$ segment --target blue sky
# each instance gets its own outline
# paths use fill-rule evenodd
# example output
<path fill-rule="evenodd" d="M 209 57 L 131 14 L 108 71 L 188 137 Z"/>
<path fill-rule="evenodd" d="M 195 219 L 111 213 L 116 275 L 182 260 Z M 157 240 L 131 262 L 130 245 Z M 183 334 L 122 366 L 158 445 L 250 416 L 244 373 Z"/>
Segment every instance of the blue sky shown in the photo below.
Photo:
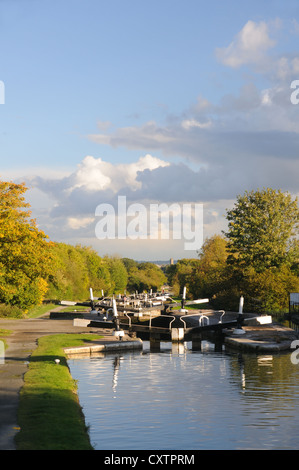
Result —
<path fill-rule="evenodd" d="M 53 240 L 92 245 L 102 254 L 114 253 L 139 259 L 164 259 L 196 256 L 196 252 L 184 252 L 182 241 L 100 241 L 95 238 L 95 207 L 102 202 L 114 204 L 118 195 L 126 195 L 131 202 L 204 203 L 204 237 L 220 232 L 225 226 L 225 209 L 231 207 L 237 195 L 247 190 L 269 186 L 298 194 L 298 128 L 299 107 L 290 103 L 290 82 L 299 78 L 299 6 L 297 1 L 241 1 L 159 0 L 144 1 L 96 0 L 0 0 L 1 81 L 5 84 L 5 104 L 0 104 L 0 175 L 2 179 L 24 180 L 29 188 L 28 197 L 38 224 Z"/>

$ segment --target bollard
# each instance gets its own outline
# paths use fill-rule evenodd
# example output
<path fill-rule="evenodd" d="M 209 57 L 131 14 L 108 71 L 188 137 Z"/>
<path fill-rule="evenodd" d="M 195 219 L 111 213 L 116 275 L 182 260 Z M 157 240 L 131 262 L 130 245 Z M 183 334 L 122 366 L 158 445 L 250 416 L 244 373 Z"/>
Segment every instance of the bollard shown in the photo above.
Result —
<path fill-rule="evenodd" d="M 177 342 L 184 341 L 184 328 L 172 328 L 171 331 L 171 338 L 172 342 Z"/>
<path fill-rule="evenodd" d="M 186 288 L 184 285 L 183 292 L 181 303 L 181 307 L 180 311 L 181 313 L 185 313 L 188 311 L 183 307 L 185 307 L 186 299 Z"/>
<path fill-rule="evenodd" d="M 244 297 L 242 296 L 240 297 L 239 306 L 239 311 L 237 319 L 237 327 L 235 328 L 233 333 L 238 335 L 245 334 L 245 332 L 242 327 L 243 319 L 243 313 Z"/>

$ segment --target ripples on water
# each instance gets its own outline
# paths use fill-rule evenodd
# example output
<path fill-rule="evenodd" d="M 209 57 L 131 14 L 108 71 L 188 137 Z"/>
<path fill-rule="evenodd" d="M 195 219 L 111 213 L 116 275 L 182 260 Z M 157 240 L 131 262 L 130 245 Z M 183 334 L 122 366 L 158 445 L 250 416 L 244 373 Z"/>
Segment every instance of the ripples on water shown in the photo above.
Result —
<path fill-rule="evenodd" d="M 177 346 L 166 343 L 162 345 L 161 352 L 150 352 L 145 341 L 143 351 L 112 354 L 72 359 L 68 361 L 73 378 L 78 379 L 78 394 L 85 416 L 86 424 L 90 426 L 90 438 L 95 449 L 157 450 L 244 449 L 297 449 L 299 428 L 299 366 L 291 363 L 290 354 L 265 355 L 245 354 L 224 351 L 216 353 L 212 344 L 205 342 L 201 351 L 193 352 L 188 344 Z"/>

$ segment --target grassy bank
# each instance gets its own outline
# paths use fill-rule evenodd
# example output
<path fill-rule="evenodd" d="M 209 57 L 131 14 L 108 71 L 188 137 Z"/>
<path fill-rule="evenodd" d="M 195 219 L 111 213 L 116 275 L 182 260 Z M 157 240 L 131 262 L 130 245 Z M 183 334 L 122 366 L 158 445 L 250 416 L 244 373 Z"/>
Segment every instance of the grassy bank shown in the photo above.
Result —
<path fill-rule="evenodd" d="M 57 307 L 57 305 L 55 304 L 43 304 L 36 306 L 29 309 L 25 316 L 25 318 L 36 318 L 44 314 Z"/>
<path fill-rule="evenodd" d="M 20 402 L 18 414 L 18 419 L 20 430 L 16 437 L 17 450 L 92 450 L 87 429 L 76 391 L 76 382 L 72 379 L 63 350 L 64 347 L 80 345 L 92 340 L 100 338 L 99 336 L 87 334 L 67 334 L 65 335 L 53 335 L 40 338 L 37 349 L 32 354 L 28 371 L 24 378 L 24 385 L 20 394 Z M 56 364 L 55 359 L 59 359 L 60 363 Z"/>
<path fill-rule="evenodd" d="M 15 319 L 34 318 L 38 317 L 54 308 L 58 306 L 55 304 L 43 304 L 35 306 L 25 311 L 18 307 L 19 306 L 12 305 L 0 304 L 0 318 L 7 319 Z"/>

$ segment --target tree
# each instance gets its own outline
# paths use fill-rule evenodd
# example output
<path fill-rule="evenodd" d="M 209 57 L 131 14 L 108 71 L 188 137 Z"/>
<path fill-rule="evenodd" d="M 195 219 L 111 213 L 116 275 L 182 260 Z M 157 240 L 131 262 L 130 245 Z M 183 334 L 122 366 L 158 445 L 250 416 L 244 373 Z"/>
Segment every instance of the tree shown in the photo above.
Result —
<path fill-rule="evenodd" d="M 166 277 L 162 271 L 160 267 L 159 267 L 153 263 L 147 262 L 142 262 L 138 263 L 137 261 L 127 258 L 123 258 L 123 262 L 127 270 L 128 274 L 128 282 L 127 287 L 130 292 L 135 292 L 136 290 L 139 292 L 152 289 L 154 292 L 161 288 L 161 286 L 167 281 Z"/>
<path fill-rule="evenodd" d="M 227 250 L 227 241 L 223 236 L 215 234 L 211 237 L 206 239 L 202 246 L 200 251 L 198 251 L 198 255 L 200 260 L 202 269 L 206 271 L 211 268 L 215 268 L 219 266 L 224 264 L 226 260 L 228 255 Z"/>
<path fill-rule="evenodd" d="M 194 292 L 195 296 L 208 297 L 213 302 L 219 293 L 219 292 L 223 290 L 227 276 L 226 269 L 226 263 L 228 255 L 227 246 L 227 242 L 223 236 L 215 235 L 213 237 L 207 238 L 198 254 L 199 256 L 199 267 L 197 277 L 195 280 L 196 284 L 193 290 L 197 288 L 197 292 Z"/>
<path fill-rule="evenodd" d="M 242 196 L 237 196 L 237 202 L 232 210 L 227 211 L 228 230 L 225 234 L 228 240 L 228 248 L 230 253 L 229 260 L 232 264 L 245 268 L 251 265 L 258 273 L 271 267 L 290 266 L 298 263 L 298 246 L 299 212 L 297 198 L 293 201 L 290 194 L 268 188 L 262 190 L 247 192 Z"/>
<path fill-rule="evenodd" d="M 47 297 L 51 299 L 86 300 L 89 296 L 89 288 L 92 287 L 94 296 L 99 298 L 102 294 L 102 289 L 106 295 L 111 291 L 114 284 L 111 278 L 109 267 L 108 258 L 102 258 L 90 247 L 86 247 L 79 245 L 74 246 L 62 243 L 54 243 L 52 247 L 53 260 L 52 265 L 52 271 L 48 280 L 49 287 L 47 293 Z"/>
<path fill-rule="evenodd" d="M 167 267 L 166 272 L 168 279 L 169 284 L 172 286 L 172 290 L 175 295 L 181 295 L 185 286 L 187 290 L 187 298 L 190 299 L 197 297 L 197 295 L 200 289 L 199 282 L 199 277 L 198 273 L 199 271 L 200 263 L 198 259 L 186 259 L 184 258 L 179 260 L 175 265 L 171 265 Z"/>
<path fill-rule="evenodd" d="M 90 284 L 88 271 L 85 258 L 79 246 L 74 246 L 62 243 L 55 243 L 52 248 L 53 258 L 53 264 L 52 271 L 49 277 L 49 289 L 47 293 L 48 298 L 53 299 L 58 299 L 81 300 L 88 298 Z"/>
<path fill-rule="evenodd" d="M 117 257 L 110 257 L 106 256 L 104 259 L 106 262 L 110 273 L 111 279 L 110 294 L 116 294 L 123 293 L 126 288 L 128 278 L 127 271 L 121 259 Z"/>
<path fill-rule="evenodd" d="M 254 311 L 262 313 L 271 311 L 287 309 L 289 292 L 299 287 L 298 276 L 299 244 L 298 240 L 299 226 L 299 212 L 297 198 L 293 200 L 289 193 L 268 188 L 262 190 L 247 192 L 242 196 L 238 196 L 237 201 L 233 209 L 227 212 L 228 226 L 227 238 L 229 255 L 227 259 L 227 263 L 230 273 L 229 283 L 234 287 L 234 293 L 231 297 L 236 304 L 236 297 L 241 294 L 245 295 L 246 308 L 244 305 L 244 311 Z"/>
<path fill-rule="evenodd" d="M 30 219 L 31 213 L 28 209 L 30 205 L 26 203 L 23 194 L 28 190 L 24 184 L 19 184 L 0 181 L 0 302 L 12 305 L 16 305 L 24 309 L 40 303 L 47 289 L 47 284 L 46 280 L 51 270 L 51 243 L 47 241 L 47 237 L 44 232 L 38 229 L 34 219 Z"/>
<path fill-rule="evenodd" d="M 82 245 L 77 245 L 76 248 L 80 252 L 84 259 L 84 263 L 86 267 L 87 271 L 89 287 L 93 287 L 93 292 L 95 296 L 100 297 L 103 289 L 104 293 L 108 293 L 111 286 L 111 277 L 108 265 L 106 260 L 100 257 L 98 253 L 90 247 L 80 246 Z"/>
<path fill-rule="evenodd" d="M 299 292 L 299 277 L 292 272 L 286 265 L 279 268 L 272 267 L 262 272 L 256 272 L 253 267 L 248 269 L 245 276 L 242 288 L 242 292 L 246 300 L 246 310 L 262 313 L 269 312 L 288 311 L 289 303 L 289 292 Z"/>

